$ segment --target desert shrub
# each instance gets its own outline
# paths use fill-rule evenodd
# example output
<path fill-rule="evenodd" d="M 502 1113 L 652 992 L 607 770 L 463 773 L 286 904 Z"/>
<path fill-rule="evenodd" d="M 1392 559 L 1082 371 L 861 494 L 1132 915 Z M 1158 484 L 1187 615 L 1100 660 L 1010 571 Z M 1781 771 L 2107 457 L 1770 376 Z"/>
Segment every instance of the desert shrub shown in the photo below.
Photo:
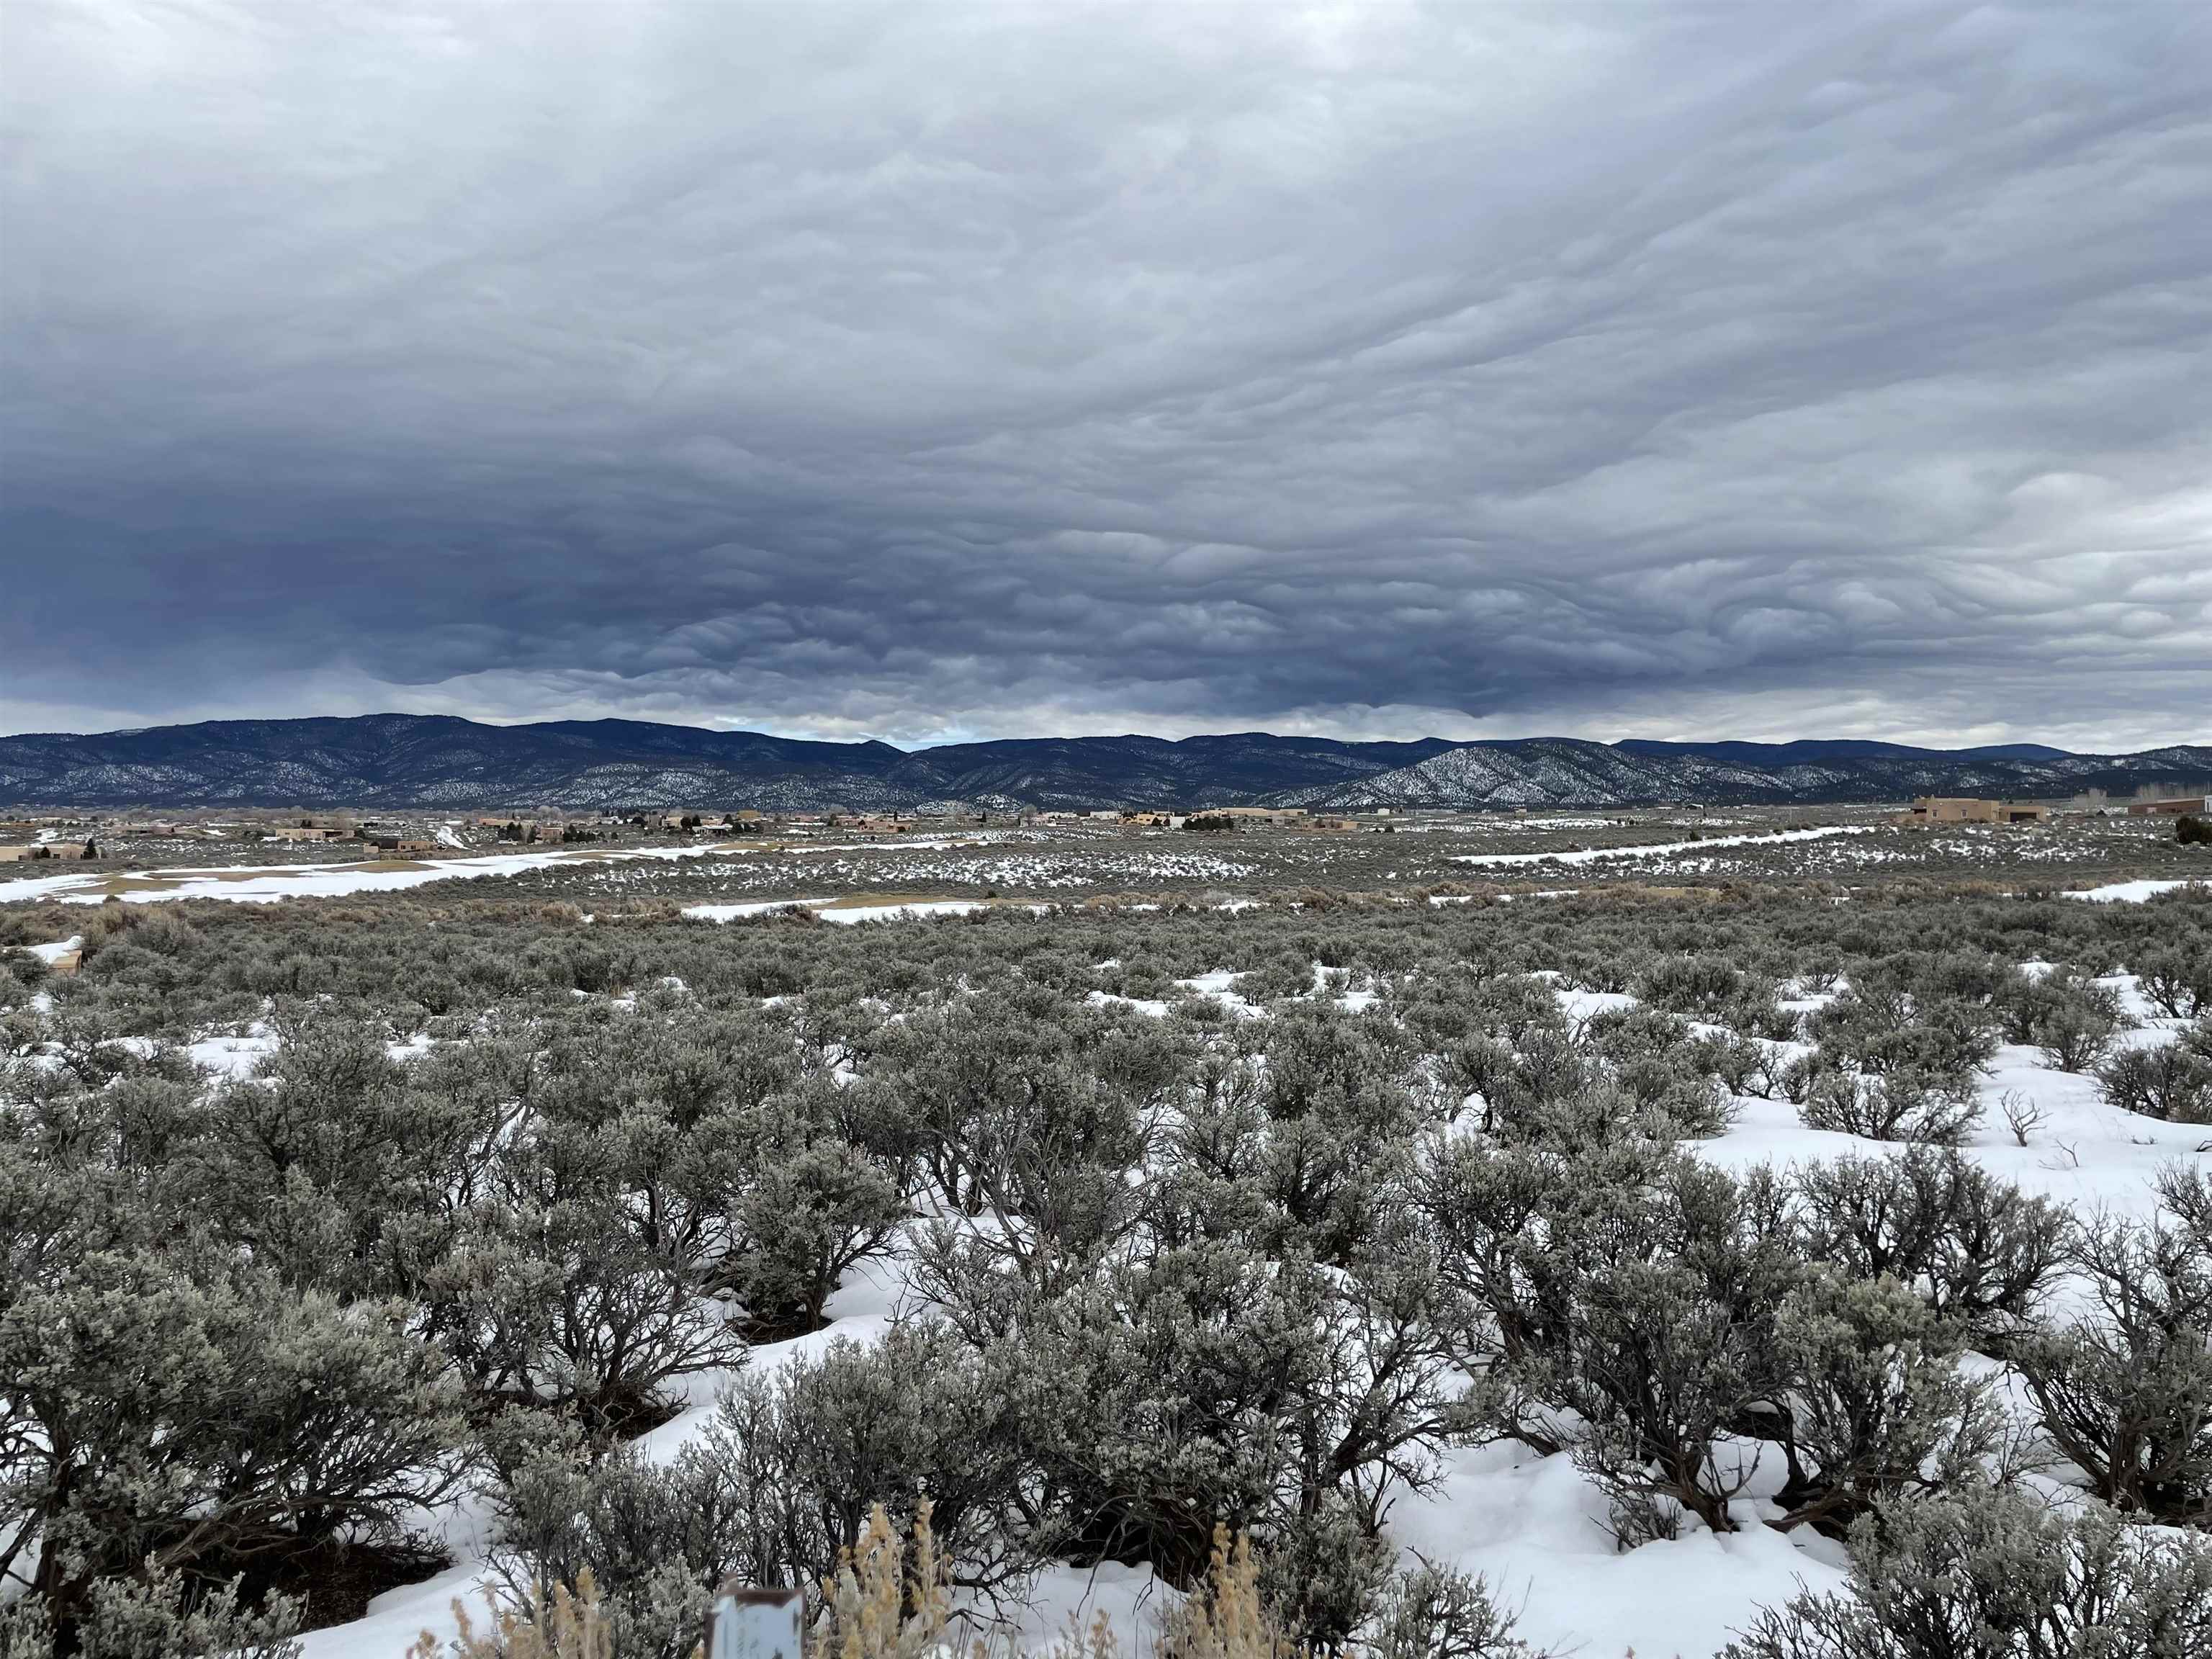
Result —
<path fill-rule="evenodd" d="M 1779 1526 L 1808 1524 L 1836 1537 L 1875 1505 L 1907 1494 L 1938 1492 L 1966 1477 L 1998 1445 L 1998 1427 L 1986 1383 L 1972 1381 L 1960 1371 L 1961 1333 L 1894 1279 L 1851 1279 L 1824 1264 L 1808 1272 L 1784 1301 L 1774 1325 L 1778 1357 L 1787 1380 L 1770 1433 L 1782 1444 L 1788 1477 L 1777 1499 L 1784 1510 Z"/>
<path fill-rule="evenodd" d="M 289 1291 L 269 1273 L 216 1249 L 96 1250 L 73 1256 L 58 1276 L 10 1285 L 0 1321 L 0 1442 L 7 1449 L 7 1480 L 0 1492 L 7 1563 L 31 1544 L 40 1550 L 30 1588 L 65 1650 L 107 1595 L 121 1595 L 149 1556 L 188 1577 L 187 1613 L 204 1589 L 251 1568 L 254 1589 L 287 1583 L 287 1563 L 325 1565 L 336 1551 L 407 1547 L 407 1518 L 454 1489 L 463 1474 L 462 1424 L 443 1357 L 407 1334 L 387 1307 L 339 1304 L 321 1292 Z"/>
<path fill-rule="evenodd" d="M 1857 1279 L 1893 1279 L 1921 1296 L 1936 1316 L 1955 1323 L 1984 1349 L 1998 1350 L 2033 1317 L 2066 1267 L 2073 1228 L 2066 1211 L 2046 1198 L 2028 1194 L 1952 1151 L 1915 1148 L 1894 1154 L 1844 1158 L 1796 1166 L 1790 1171 L 1789 1212 L 1796 1253 L 1804 1260 L 1830 1263 Z"/>
<path fill-rule="evenodd" d="M 1400 1571 L 1383 1591 L 1375 1614 L 1375 1626 L 1362 1645 L 1373 1659 L 1541 1659 L 1534 1649 L 1515 1636 L 1516 1616 L 1498 1607 L 1481 1577 L 1443 1569 L 1424 1560 L 1413 1569 Z"/>
<path fill-rule="evenodd" d="M 1547 1449 L 1565 1443 L 1607 1496 L 1624 1544 L 1668 1533 L 1673 1515 L 1692 1513 L 1717 1532 L 1732 1528 L 1728 1503 L 1742 1490 L 1750 1471 L 1719 1443 L 1781 1388 L 1772 1315 L 1798 1271 L 1779 1233 L 1765 1224 L 1766 1182 L 1741 1182 L 1686 1159 L 1673 1158 L 1652 1170 L 1649 1181 L 1560 1203 L 1557 1194 L 1539 1196 L 1546 1244 L 1525 1260 L 1538 1304 L 1510 1313 L 1522 1324 L 1520 1357 L 1495 1365 L 1476 1396 L 1492 1429 Z M 1533 1405 L 1565 1408 L 1584 1426 L 1572 1431 Z"/>
<path fill-rule="evenodd" d="M 1942 1497 L 1903 1500 L 1861 1520 L 1850 1534 L 1850 1585 L 1843 1595 L 1802 1592 L 1781 1609 L 1765 1609 L 1723 1659 L 2100 1659 L 2125 1653 L 2136 1659 L 2200 1659 L 2212 1650 L 2212 1540 L 2126 1526 L 2108 1509 L 2094 1504 L 2070 1517 L 2013 1491 L 1969 1485 Z"/>
<path fill-rule="evenodd" d="M 688 1659 L 716 1587 L 732 1574 L 764 1584 L 780 1579 L 759 1575 L 763 1555 L 758 1521 L 742 1491 L 695 1447 L 686 1447 L 665 1465 L 656 1466 L 627 1448 L 587 1462 L 555 1445 L 526 1456 L 500 1491 L 490 1563 L 506 1602 L 496 1638 L 510 1644 L 459 1648 L 460 1655 L 522 1659 L 544 1648 L 560 1626 L 563 1595 L 589 1589 L 590 1621 L 602 1631 L 604 1645 L 627 1659 Z"/>
<path fill-rule="evenodd" d="M 1332 1493 L 1288 1524 L 1278 1524 L 1261 1557 L 1258 1588 L 1262 1601 L 1297 1652 L 1312 1655 L 1344 1653 L 1358 1627 L 1367 1623 L 1389 1581 L 1396 1551 L 1340 1498 Z M 1211 1584 L 1200 1583 L 1199 1593 L 1205 1595 Z"/>
<path fill-rule="evenodd" d="M 744 1373 L 726 1390 L 699 1455 L 725 1490 L 738 1494 L 751 1521 L 748 1565 L 758 1582 L 802 1586 L 818 1582 L 862 1539 L 872 1504 L 883 1504 L 902 1524 L 914 1521 L 929 1502 L 935 1536 L 956 1582 L 966 1589 L 997 1594 L 1034 1571 L 1049 1535 L 1018 1526 L 1029 1450 L 1020 1431 L 1018 1388 L 1036 1380 L 1000 1374 L 945 1326 L 898 1326 L 869 1347 L 839 1340 L 814 1358 L 794 1361 L 773 1376 Z"/>
<path fill-rule="evenodd" d="M 929 1185 L 946 1205 L 971 1215 L 994 1206 L 1012 1214 L 1019 1209 L 1021 1175 L 1038 1161 L 1079 1157 L 1087 1163 L 1127 1168 L 1140 1156 L 1154 1115 L 1181 1074 L 1173 1036 L 1139 1016 L 1102 1013 L 1038 987 L 966 999 L 905 1021 L 887 1038 L 882 1059 L 899 1093 L 915 1104 L 921 1164 Z"/>
<path fill-rule="evenodd" d="M 2139 977 L 2141 989 L 2160 1012 L 2171 1018 L 2194 1018 L 2212 1010 L 2212 939 L 2194 931 L 2176 945 L 2147 949 L 2131 963 Z"/>
<path fill-rule="evenodd" d="M 2212 1238 L 2186 1213 L 2144 1224 L 2107 1218 L 2084 1229 L 2075 1261 L 2094 1290 L 2096 1308 L 2085 1317 L 2058 1328 L 2039 1330 L 2013 1354 L 2046 1434 L 2065 1455 L 2085 1472 L 2099 1497 L 2124 1513 L 2172 1522 L 2212 1521 Z"/>
<path fill-rule="evenodd" d="M 1678 1016 L 1650 1008 L 1600 1012 L 1584 1024 L 1582 1043 L 1597 1060 L 1606 1077 L 1627 1098 L 1634 1113 L 1651 1125 L 1653 1132 L 1675 1137 L 1708 1138 L 1723 1132 L 1732 1117 L 1715 1074 L 1727 1056 L 1725 1046 L 1690 1036 L 1686 1023 Z"/>
<path fill-rule="evenodd" d="M 2176 841 L 2182 845 L 2212 845 L 2212 822 L 2197 815 L 2184 814 L 2178 817 L 2176 827 Z"/>
<path fill-rule="evenodd" d="M 911 1212 L 898 1181 L 875 1161 L 841 1138 L 826 1137 L 802 1144 L 771 1147 L 734 1209 L 734 1245 L 721 1270 L 746 1309 L 758 1339 L 774 1340 L 820 1328 L 827 1299 L 853 1267 L 884 1253 L 895 1230 Z"/>
<path fill-rule="evenodd" d="M 565 1196 L 517 1181 L 497 1197 L 477 1203 L 461 1217 L 448 1250 L 423 1264 L 420 1279 L 428 1332 L 454 1359 L 469 1387 L 485 1406 L 549 1407 L 572 1413 L 595 1435 L 611 1437 L 647 1428 L 673 1411 L 672 1382 L 735 1361 L 744 1346 L 720 1310 L 700 1297 L 690 1262 L 641 1243 L 618 1198 L 587 1188 Z"/>
<path fill-rule="evenodd" d="M 1978 1122 L 1984 1112 L 1973 1087 L 1943 1077 L 1909 1071 L 1871 1075 L 1814 1068 L 1803 1088 L 1799 1118 L 1808 1127 L 1870 1139 L 1942 1146 L 1958 1146 Z"/>
<path fill-rule="evenodd" d="M 1669 1262 L 1627 1261 L 1604 1281 L 1592 1280 L 1583 1287 L 1568 1392 L 1577 1405 L 1595 1408 L 1588 1430 L 1574 1448 L 1577 1462 L 1606 1495 L 1612 1507 L 1613 1530 L 1624 1547 L 1674 1534 L 1676 1516 L 1692 1513 L 1716 1533 L 1734 1529 L 1728 1506 L 1747 1486 L 1756 1459 L 1739 1456 L 1724 1437 L 1765 1393 L 1765 1358 L 1756 1329 L 1739 1321 L 1739 1310 L 1711 1294 L 1698 1276 Z"/>
<path fill-rule="evenodd" d="M 2056 1070 L 2079 1072 L 2091 1068 L 2109 1052 L 2118 1034 L 2132 1024 L 2116 990 L 2075 968 L 2061 965 L 2032 980 L 2021 975 L 2017 989 L 2002 1004 L 2008 1040 L 2039 1048 L 2045 1065 Z"/>
<path fill-rule="evenodd" d="M 1634 994 L 1640 1000 L 1680 1015 L 1712 1022 L 1725 1023 L 1728 1012 L 1755 989 L 1753 978 L 1734 962 L 1720 956 L 1683 953 L 1660 957 L 1649 963 L 1633 981 Z M 1771 998 L 1771 986 L 1759 987 Z"/>
<path fill-rule="evenodd" d="M 76 1659 L 298 1659 L 302 1607 L 295 1599 L 271 1595 L 258 1610 L 241 1605 L 242 1577 L 213 1587 L 188 1584 L 179 1571 L 149 1565 L 134 1575 L 99 1579 L 91 1584 L 85 1614 L 68 1630 Z M 27 1596 L 0 1608 L 0 1654 L 9 1659 L 50 1659 L 56 1649 L 46 1602 Z"/>
<path fill-rule="evenodd" d="M 1495 1148 L 1470 1139 L 1456 1139 L 1437 1148 L 1425 1169 L 1419 1204 L 1440 1249 L 1440 1272 L 1457 1305 L 1456 1328 L 1450 1332 L 1468 1364 L 1503 1395 L 1490 1402 L 1501 1431 L 1546 1454 L 1563 1450 L 1569 1439 L 1547 1412 L 1529 1412 L 1529 1396 L 1553 1392 L 1549 1370 L 1567 1351 L 1577 1287 L 1607 1261 L 1608 1241 L 1644 1225 L 1671 1154 L 1650 1142 L 1627 1142 L 1589 1151 L 1519 1145 Z"/>
<path fill-rule="evenodd" d="M 2097 1069 L 2102 1097 L 2111 1105 L 2160 1120 L 2182 1122 L 2212 1122 L 2212 1030 L 2201 1025 L 2173 1042 L 2122 1049 Z"/>
<path fill-rule="evenodd" d="M 1811 1030 L 1829 1067 L 1869 1076 L 1912 1079 L 1929 1089 L 1956 1092 L 1966 1086 L 1995 1054 L 1998 1020 L 1995 1000 L 2008 982 L 2004 975 L 1965 958 L 1905 959 L 1891 958 L 1852 978 L 1850 988 L 1811 1017 Z"/>

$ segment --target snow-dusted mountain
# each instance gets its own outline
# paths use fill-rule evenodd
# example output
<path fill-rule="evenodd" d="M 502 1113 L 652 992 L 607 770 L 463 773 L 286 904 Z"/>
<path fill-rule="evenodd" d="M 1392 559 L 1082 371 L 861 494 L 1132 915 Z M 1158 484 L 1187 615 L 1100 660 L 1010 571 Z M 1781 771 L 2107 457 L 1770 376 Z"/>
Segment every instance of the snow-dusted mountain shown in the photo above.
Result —
<path fill-rule="evenodd" d="M 1621 805 L 1662 801 L 1778 802 L 1899 799 L 1926 793 L 2063 796 L 2094 785 L 2127 793 L 2143 785 L 2185 788 L 2212 781 L 2212 746 L 2180 746 L 2124 756 L 2077 755 L 2036 745 L 1943 751 L 1863 742 L 1662 744 L 1545 738 L 1483 743 L 1354 743 L 1247 732 L 1170 741 L 1141 736 L 1001 740 L 906 752 L 880 743 L 817 743 L 755 733 L 615 720 L 490 726 L 446 716 L 376 715 L 356 718 L 217 722 L 91 735 L 36 734 L 0 738 L 0 805 L 167 807 L 222 805 L 590 809 L 672 805 L 902 809 L 945 801 L 1082 809 L 1144 805 L 1281 804 L 1343 808 L 1379 805 Z"/>

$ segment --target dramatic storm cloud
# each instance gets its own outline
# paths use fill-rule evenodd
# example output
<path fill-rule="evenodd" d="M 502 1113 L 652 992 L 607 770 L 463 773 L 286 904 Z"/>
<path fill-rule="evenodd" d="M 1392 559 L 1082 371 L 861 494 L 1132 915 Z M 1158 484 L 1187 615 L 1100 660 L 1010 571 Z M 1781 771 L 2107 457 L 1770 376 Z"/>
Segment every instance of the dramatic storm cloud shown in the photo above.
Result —
<path fill-rule="evenodd" d="M 1866 735 L 2129 746 L 2209 735 L 2212 666 L 2212 11 L 2204 7 L 1095 6 L 197 3 L 13 0 L 0 10 L 0 730 L 392 708 L 513 718 L 618 714 L 908 742 L 972 733 L 1268 727 L 1350 735 Z"/>

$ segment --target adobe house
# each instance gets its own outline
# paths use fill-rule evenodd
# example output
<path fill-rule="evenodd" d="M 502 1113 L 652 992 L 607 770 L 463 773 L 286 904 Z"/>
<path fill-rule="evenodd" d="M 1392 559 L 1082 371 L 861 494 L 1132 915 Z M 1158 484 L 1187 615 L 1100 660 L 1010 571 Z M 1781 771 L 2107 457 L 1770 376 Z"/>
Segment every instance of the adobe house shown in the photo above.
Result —
<path fill-rule="evenodd" d="M 1915 827 L 1944 823 L 1979 823 L 2006 825 L 2041 823 L 2050 818 L 2050 808 L 2044 803 L 1971 798 L 1922 797 L 1915 799 L 1910 810 L 1896 820 L 1901 825 Z"/>

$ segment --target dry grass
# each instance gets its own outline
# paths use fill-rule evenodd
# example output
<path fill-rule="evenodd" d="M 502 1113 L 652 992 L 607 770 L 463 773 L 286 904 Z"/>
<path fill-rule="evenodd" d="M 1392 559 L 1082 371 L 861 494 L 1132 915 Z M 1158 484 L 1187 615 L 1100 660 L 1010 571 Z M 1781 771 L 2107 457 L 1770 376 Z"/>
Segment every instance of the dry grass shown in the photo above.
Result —
<path fill-rule="evenodd" d="M 598 1589 L 588 1570 L 584 1571 L 573 1594 L 566 1585 L 556 1585 L 550 1602 L 538 1601 L 519 1613 L 501 1613 L 491 1630 L 477 1635 L 463 1603 L 457 1599 L 453 1604 L 459 1634 L 451 1647 L 442 1645 L 432 1633 L 424 1631 L 408 1652 L 408 1659 L 617 1659 L 611 1632 L 601 1613 Z"/>

